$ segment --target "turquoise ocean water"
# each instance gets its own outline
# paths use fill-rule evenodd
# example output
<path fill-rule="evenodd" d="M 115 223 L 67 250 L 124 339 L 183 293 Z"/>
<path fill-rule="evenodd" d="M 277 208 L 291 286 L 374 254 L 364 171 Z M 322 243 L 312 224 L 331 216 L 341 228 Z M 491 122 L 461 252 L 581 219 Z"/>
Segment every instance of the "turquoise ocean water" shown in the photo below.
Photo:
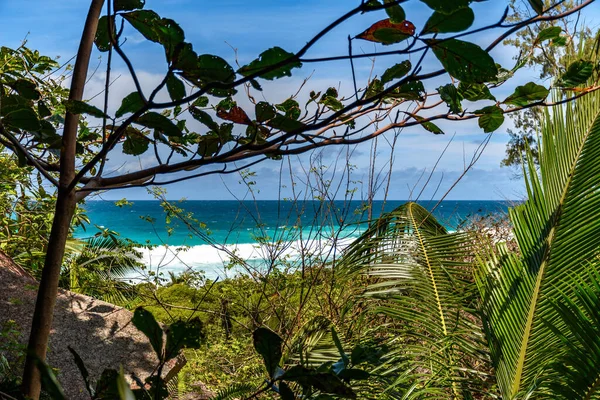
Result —
<path fill-rule="evenodd" d="M 366 225 L 362 223 L 368 216 L 361 211 L 361 201 L 337 201 L 327 206 L 315 201 L 296 203 L 281 201 L 187 201 L 174 203 L 187 213 L 191 212 L 201 224 L 193 223 L 194 231 L 176 218 L 168 225 L 159 201 L 134 201 L 131 206 L 118 207 L 112 201 L 89 201 L 84 206 L 91 221 L 86 230 L 78 229 L 74 236 L 81 238 L 88 237 L 105 228 L 118 232 L 120 236 L 142 244 L 153 244 L 155 248 L 143 251 L 145 265 L 163 272 L 168 271 L 180 272 L 189 268 L 201 270 L 210 278 L 228 275 L 224 267 L 229 261 L 232 253 L 259 269 L 263 261 L 274 256 L 292 259 L 302 252 L 326 251 L 332 254 L 342 249 L 354 239 Z M 450 230 L 454 230 L 462 220 L 470 216 L 505 212 L 512 203 L 503 201 L 443 201 L 434 211 L 434 216 Z M 373 217 L 379 216 L 382 210 L 390 211 L 406 201 L 389 201 L 384 205 L 380 200 L 373 203 Z M 437 201 L 422 201 L 421 205 L 429 210 L 436 205 Z M 340 221 L 344 221 L 344 228 L 340 230 Z"/>

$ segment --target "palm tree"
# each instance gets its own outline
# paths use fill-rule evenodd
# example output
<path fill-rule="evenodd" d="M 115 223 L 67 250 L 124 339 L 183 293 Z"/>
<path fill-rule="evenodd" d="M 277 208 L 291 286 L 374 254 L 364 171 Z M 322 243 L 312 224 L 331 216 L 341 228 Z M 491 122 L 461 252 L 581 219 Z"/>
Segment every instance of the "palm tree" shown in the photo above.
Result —
<path fill-rule="evenodd" d="M 372 300 L 368 302 L 368 311 L 382 317 L 383 329 L 391 338 L 389 345 L 396 350 L 388 354 L 388 362 L 384 371 L 397 373 L 397 378 L 387 392 L 398 398 L 420 398 L 424 396 L 448 399 L 468 397 L 471 392 L 480 390 L 485 380 L 480 378 L 484 373 L 478 370 L 485 362 L 485 354 L 481 339 L 483 335 L 474 308 L 474 301 L 477 290 L 472 279 L 472 264 L 468 261 L 472 251 L 473 236 L 468 233 L 450 233 L 423 207 L 411 202 L 403 205 L 380 218 L 349 247 L 340 263 L 340 269 L 347 279 L 355 279 L 359 274 L 369 277 L 370 283 L 363 295 Z"/>
<path fill-rule="evenodd" d="M 542 124 L 539 172 L 530 157 L 524 175 L 529 200 L 510 210 L 509 215 L 514 227 L 515 238 L 519 246 L 520 255 L 512 254 L 502 244 L 498 248 L 498 256 L 491 253 L 481 265 L 476 274 L 481 294 L 485 328 L 500 388 L 504 399 L 523 398 L 531 394 L 538 398 L 556 398 L 555 392 L 548 390 L 548 380 L 554 381 L 550 387 L 573 385 L 575 381 L 562 376 L 553 368 L 560 359 L 573 356 L 573 348 L 569 343 L 582 335 L 579 327 L 557 302 L 566 302 L 580 318 L 584 317 L 585 304 L 575 288 L 582 286 L 593 293 L 593 279 L 600 271 L 599 253 L 600 219 L 600 95 L 596 92 L 579 99 L 574 103 L 547 110 Z M 590 356 L 575 361 L 581 363 L 591 363 L 597 371 L 600 367 L 598 359 Z M 596 346 L 599 339 L 595 336 L 589 338 Z M 598 391 L 597 383 L 589 389 Z M 591 398 L 591 393 L 579 398 Z M 582 388 L 572 387 L 574 393 Z"/>

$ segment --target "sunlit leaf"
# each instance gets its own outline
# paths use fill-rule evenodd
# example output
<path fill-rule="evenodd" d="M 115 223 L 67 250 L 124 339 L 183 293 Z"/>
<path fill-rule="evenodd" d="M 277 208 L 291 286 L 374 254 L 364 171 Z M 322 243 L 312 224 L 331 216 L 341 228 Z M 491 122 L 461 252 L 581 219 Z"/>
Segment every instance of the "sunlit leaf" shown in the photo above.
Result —
<path fill-rule="evenodd" d="M 102 110 L 85 102 L 76 100 L 67 100 L 63 102 L 63 103 L 68 112 L 75 114 L 87 114 L 97 118 L 107 117 Z"/>
<path fill-rule="evenodd" d="M 570 64 L 566 71 L 560 78 L 557 82 L 556 85 L 560 87 L 569 88 L 575 87 L 580 85 L 586 83 L 588 79 L 592 76 L 594 67 L 593 63 L 589 61 L 583 60 L 579 60 Z"/>
<path fill-rule="evenodd" d="M 356 36 L 356 38 L 386 45 L 390 45 L 404 41 L 415 33 L 415 26 L 409 21 L 404 20 L 400 23 L 394 23 L 389 19 L 383 19 L 385 20 L 378 21 L 362 33 Z"/>
<path fill-rule="evenodd" d="M 462 108 L 461 104 L 462 96 L 455 86 L 451 84 L 447 84 L 438 88 L 438 91 L 442 100 L 447 104 L 449 108 L 451 113 L 458 114 L 462 112 Z"/>
<path fill-rule="evenodd" d="M 444 33 L 461 32 L 467 30 L 472 24 L 474 20 L 474 13 L 471 8 L 467 7 L 465 8 L 461 8 L 448 15 L 437 11 L 428 19 L 421 34 L 436 33 Z"/>
<path fill-rule="evenodd" d="M 548 96 L 549 90 L 543 86 L 535 84 L 534 82 L 530 82 L 522 86 L 517 86 L 514 92 L 509 97 L 505 99 L 503 103 L 507 104 L 511 104 L 519 106 L 524 106 L 532 102 L 543 100 Z"/>
<path fill-rule="evenodd" d="M 300 107 L 298 102 L 292 98 L 289 98 L 283 102 L 275 106 L 278 110 L 284 112 L 286 117 L 296 120 L 300 117 L 301 113 Z"/>
<path fill-rule="evenodd" d="M 475 44 L 455 39 L 440 41 L 431 39 L 425 41 L 431 48 L 438 59 L 450 75 L 465 83 L 479 83 L 488 82 L 496 79 L 498 73 L 498 69 L 492 57 L 485 51 Z"/>
<path fill-rule="evenodd" d="M 479 127 L 483 129 L 485 133 L 489 133 L 494 131 L 500 127 L 504 121 L 503 109 L 495 105 L 493 106 L 488 106 L 474 112 L 474 114 L 479 115 L 478 123 Z"/>
<path fill-rule="evenodd" d="M 269 80 L 291 76 L 291 70 L 295 68 L 300 68 L 303 64 L 294 58 L 294 54 L 288 52 L 279 47 L 273 47 L 261 53 L 259 57 L 247 65 L 242 67 L 238 71 L 241 75 L 246 76 L 253 75 L 287 60 L 289 61 L 282 66 L 260 74 L 259 77 Z"/>
<path fill-rule="evenodd" d="M 488 87 L 484 84 L 473 83 L 469 84 L 460 82 L 458 88 L 460 95 L 465 99 L 469 101 L 492 100 L 496 100 L 494 96 L 491 93 Z"/>
<path fill-rule="evenodd" d="M 537 36 L 535 40 L 535 43 L 540 43 L 549 40 L 553 40 L 559 37 L 562 31 L 562 28 L 558 26 L 551 26 L 540 31 Z"/>
<path fill-rule="evenodd" d="M 422 117 L 416 114 L 409 114 L 412 118 L 419 122 L 422 127 L 428 131 L 437 135 L 438 134 L 444 134 L 444 133 L 438 126 Z"/>

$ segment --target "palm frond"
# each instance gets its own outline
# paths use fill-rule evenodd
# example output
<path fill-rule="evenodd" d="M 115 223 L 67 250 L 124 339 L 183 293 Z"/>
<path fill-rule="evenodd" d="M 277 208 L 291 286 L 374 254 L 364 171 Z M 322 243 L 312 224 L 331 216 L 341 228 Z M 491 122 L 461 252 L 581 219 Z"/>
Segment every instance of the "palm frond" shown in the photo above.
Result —
<path fill-rule="evenodd" d="M 512 399 L 526 393 L 534 386 L 540 371 L 568 350 L 555 331 L 568 335 L 568 328 L 557 312 L 554 300 L 563 296 L 574 300 L 575 283 L 588 282 L 590 269 L 597 270 L 599 265 L 594 261 L 599 252 L 598 239 L 600 232 L 600 113 L 600 95 L 593 93 L 574 102 L 546 111 L 542 127 L 539 172 L 531 160 L 527 164 L 525 178 L 529 200 L 509 211 L 521 256 L 510 253 L 502 244 L 498 249 L 498 255 L 489 254 L 477 272 L 477 280 L 483 300 L 483 311 L 486 317 L 485 326 L 501 390 L 505 399 Z"/>
<path fill-rule="evenodd" d="M 250 394 L 251 394 L 257 390 L 255 386 L 253 385 L 242 383 L 236 383 L 218 392 L 211 400 L 231 400 L 245 397 Z"/>
<path fill-rule="evenodd" d="M 341 261 L 340 271 L 350 278 L 358 274 L 368 275 L 372 282 L 363 295 L 372 299 L 369 311 L 385 318 L 387 322 L 381 331 L 393 337 L 395 352 L 389 354 L 388 370 L 411 370 L 410 377 L 403 373 L 399 377 L 404 383 L 393 388 L 403 387 L 407 391 L 401 397 L 410 393 L 420 393 L 439 398 L 462 397 L 461 392 L 477 382 L 472 376 L 472 372 L 476 371 L 483 351 L 480 340 L 482 335 L 471 306 L 476 288 L 471 279 L 472 269 L 468 258 L 471 252 L 472 236 L 467 233 L 449 233 L 427 210 L 415 203 L 407 203 L 381 218 L 350 246 Z"/>

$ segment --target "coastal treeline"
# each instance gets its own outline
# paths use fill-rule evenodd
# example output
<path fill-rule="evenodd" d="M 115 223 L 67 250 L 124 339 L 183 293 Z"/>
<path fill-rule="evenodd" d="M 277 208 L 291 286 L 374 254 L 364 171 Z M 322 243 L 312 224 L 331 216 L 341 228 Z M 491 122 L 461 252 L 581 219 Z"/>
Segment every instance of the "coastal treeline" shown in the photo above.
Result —
<path fill-rule="evenodd" d="M 243 65 L 213 54 L 199 54 L 177 22 L 158 14 L 144 0 L 91 0 L 75 62 L 67 67 L 27 46 L 0 49 L 0 249 L 38 283 L 31 326 L 0 326 L 0 398 L 63 399 L 70 383 L 45 362 L 59 288 L 132 310 L 131 323 L 142 334 L 154 365 L 146 376 L 127 376 L 120 365 L 106 365 L 99 377 L 91 373 L 89 356 L 68 347 L 83 383 L 82 399 L 242 398 L 322 399 L 343 398 L 421 399 L 538 398 L 590 399 L 600 397 L 600 319 L 599 204 L 600 98 L 598 92 L 598 36 L 580 23 L 578 14 L 594 1 L 557 2 L 530 0 L 523 6 L 511 2 L 493 24 L 477 26 L 472 1 L 359 1 L 293 52 L 275 46 Z M 511 230 L 505 236 L 496 220 L 479 220 L 452 233 L 421 205 L 412 201 L 374 219 L 371 206 L 377 192 L 393 186 L 392 159 L 387 171 L 370 170 L 364 206 L 358 210 L 340 209 L 333 200 L 358 195 L 351 183 L 351 157 L 344 159 L 347 186 L 335 186 L 317 162 L 306 170 L 305 189 L 340 230 L 348 213 L 361 213 L 368 228 L 346 247 L 301 242 L 299 256 L 286 257 L 291 241 L 262 235 L 255 239 L 272 250 L 262 263 L 252 264 L 230 252 L 226 268 L 239 272 L 224 280 L 209 280 L 199 271 L 164 275 L 141 262 L 141 244 L 119 236 L 114 227 L 103 227 L 89 239 L 74 239 L 74 229 L 91 223 L 85 212 L 85 200 L 105 191 L 148 186 L 161 203 L 166 221 L 180 221 L 179 228 L 209 240 L 205 223 L 166 199 L 163 185 L 213 174 L 238 173 L 250 196 L 256 191 L 252 167 L 334 145 L 351 145 L 392 135 L 391 148 L 402 145 L 396 130 L 416 126 L 428 134 L 444 134 L 438 122 L 476 120 L 482 132 L 482 145 L 464 167 L 463 177 L 477 162 L 507 115 L 515 115 L 515 128 L 505 164 L 520 164 L 528 196 L 509 210 L 506 222 Z M 285 80 L 310 65 L 317 65 L 346 60 L 353 73 L 353 91 L 344 94 L 338 87 L 313 87 L 309 78 L 283 101 L 267 101 L 272 81 Z M 164 78 L 146 91 L 127 52 L 126 37 L 133 32 L 152 44 L 165 58 Z M 362 32 L 349 32 L 346 52 L 317 57 L 310 51 L 334 29 L 343 29 L 344 21 L 378 15 Z M 91 56 L 97 51 L 105 62 L 105 89 L 96 101 L 83 98 Z M 129 73 L 136 89 L 110 107 L 111 70 L 119 62 Z M 502 66 L 489 54 L 507 40 L 522 51 L 512 66 Z M 134 170 L 109 170 L 109 156 L 149 159 Z M 541 69 L 545 82 L 514 83 L 526 68 Z M 420 27 L 413 23 L 413 2 L 427 8 L 429 17 Z M 369 78 L 356 74 L 355 64 L 377 57 Z M 353 51 L 361 40 L 377 45 L 375 53 Z M 488 44 L 471 42 L 483 32 L 491 35 Z M 342 240 L 335 229 L 326 240 Z M 499 87 L 511 94 L 500 98 Z"/>

